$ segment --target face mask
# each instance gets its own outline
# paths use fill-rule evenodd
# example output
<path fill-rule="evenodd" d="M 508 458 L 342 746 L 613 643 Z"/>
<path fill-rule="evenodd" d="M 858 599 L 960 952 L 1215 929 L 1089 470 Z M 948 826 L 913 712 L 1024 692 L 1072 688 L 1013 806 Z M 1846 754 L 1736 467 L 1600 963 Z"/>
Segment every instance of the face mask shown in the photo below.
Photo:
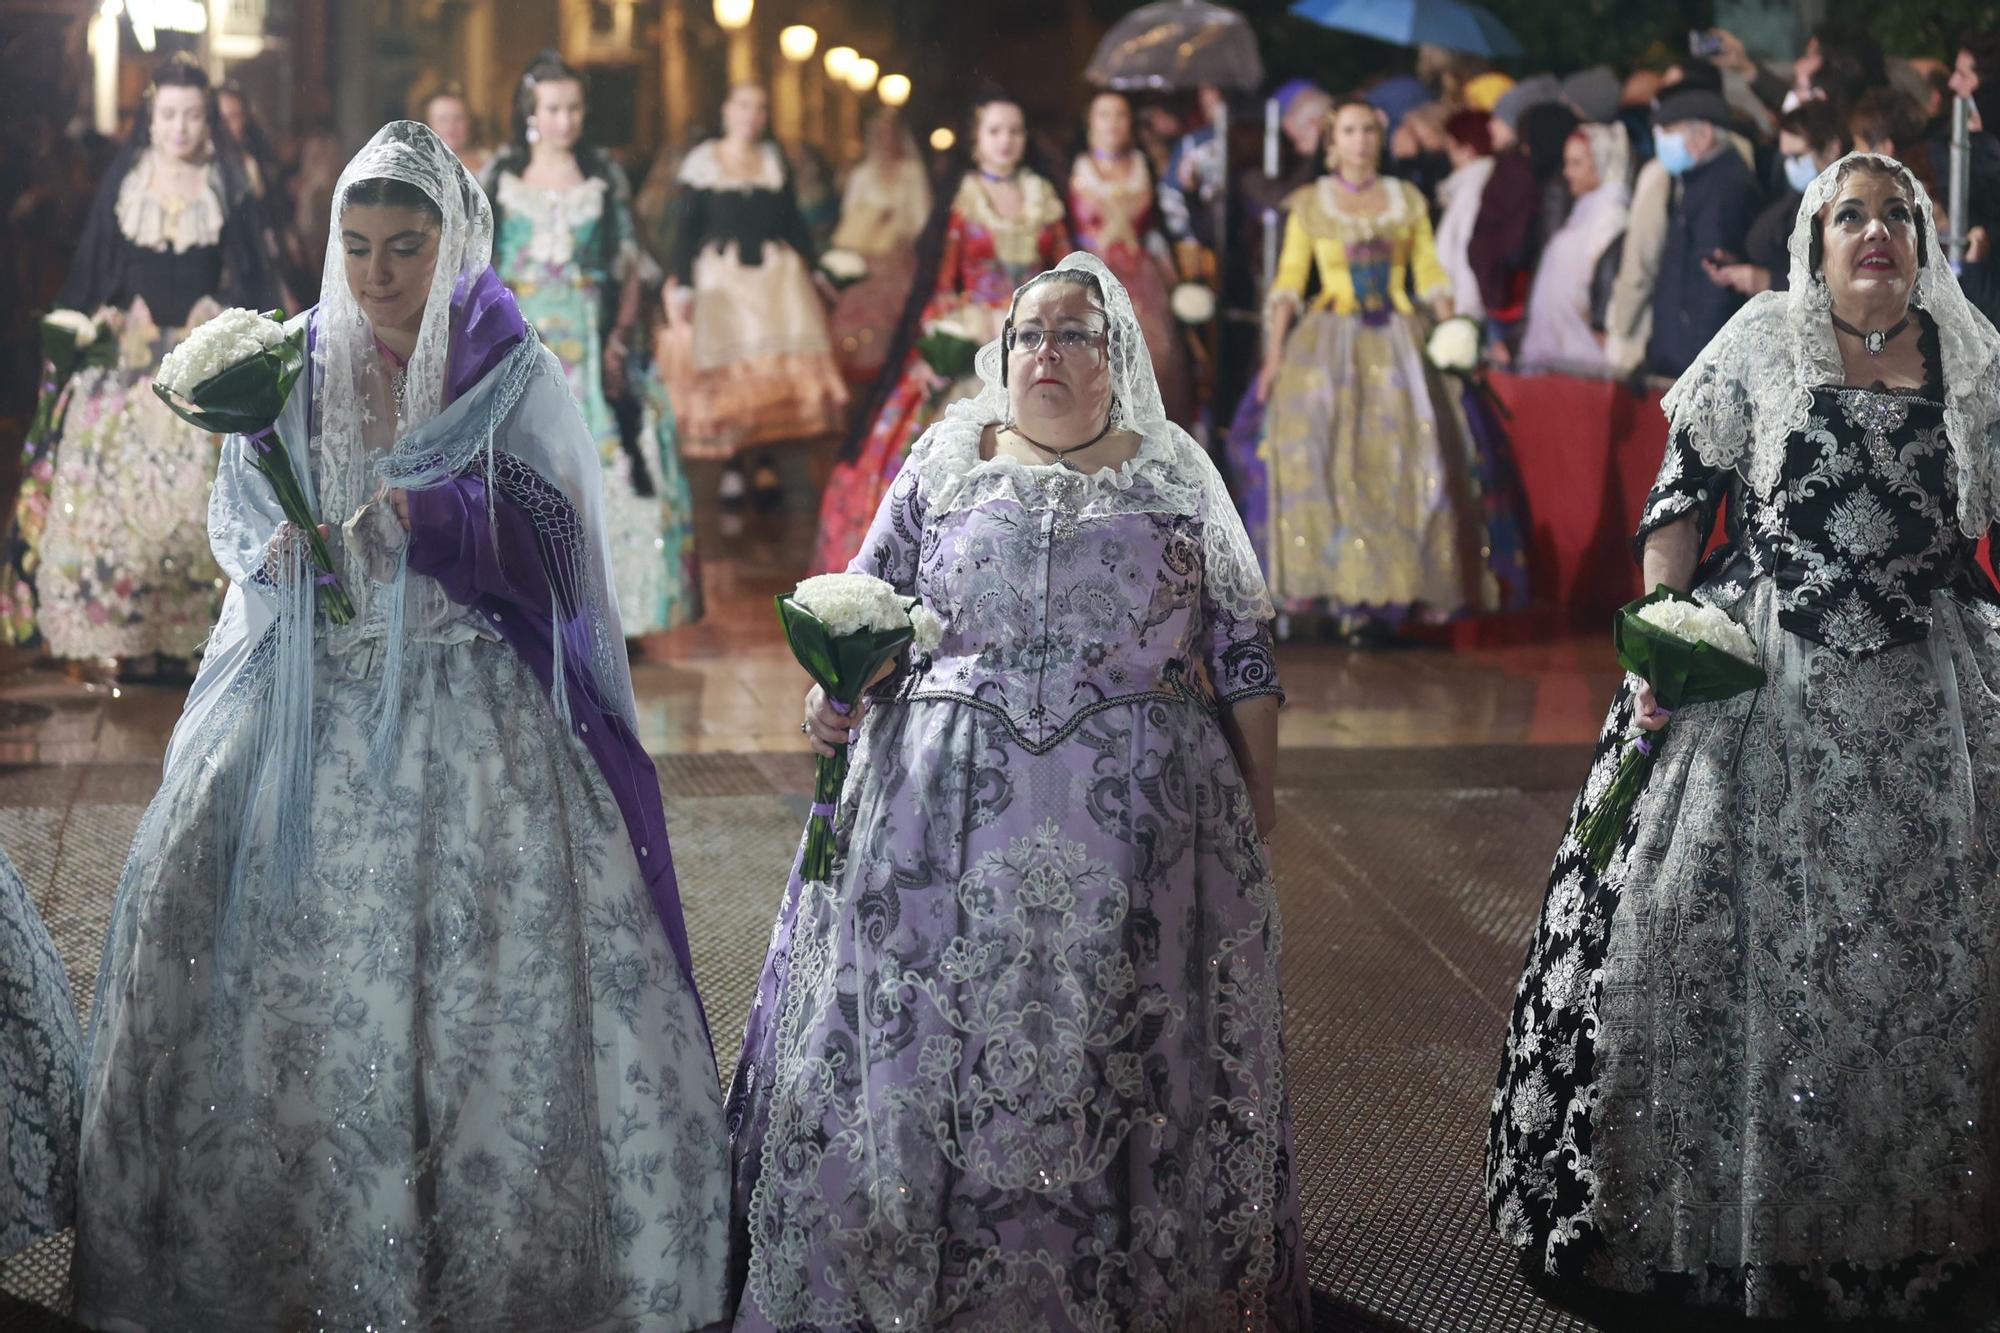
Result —
<path fill-rule="evenodd" d="M 1818 167 L 1810 154 L 1786 156 L 1784 164 L 1785 177 L 1792 189 L 1803 194 L 1818 174 Z"/>
<path fill-rule="evenodd" d="M 1695 165 L 1694 157 L 1681 134 L 1662 130 L 1655 133 L 1655 148 L 1656 156 L 1662 167 L 1672 176 L 1678 177 Z"/>

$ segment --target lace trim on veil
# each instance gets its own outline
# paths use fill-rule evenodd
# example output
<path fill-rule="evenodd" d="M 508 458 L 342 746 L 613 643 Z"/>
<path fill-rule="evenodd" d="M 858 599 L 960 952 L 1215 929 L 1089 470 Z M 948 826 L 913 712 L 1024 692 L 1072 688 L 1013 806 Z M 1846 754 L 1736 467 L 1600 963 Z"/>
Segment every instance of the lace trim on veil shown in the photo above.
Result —
<path fill-rule="evenodd" d="M 1061 466 L 1036 466 L 1005 458 L 981 459 L 979 443 L 986 427 L 1008 419 L 1007 391 L 1000 382 L 1001 348 L 998 338 L 984 345 L 975 361 L 982 388 L 978 395 L 949 406 L 945 419 L 930 427 L 912 449 L 907 466 L 916 468 L 930 513 L 945 514 L 1003 493 L 1030 508 L 1047 506 L 1056 477 L 1067 487 L 1082 480 L 1083 512 L 1098 514 L 1149 512 L 1187 516 L 1199 520 L 1204 542 L 1204 584 L 1208 596 L 1230 615 L 1248 621 L 1267 621 L 1276 614 L 1256 554 L 1221 476 L 1204 450 L 1166 415 L 1144 334 L 1126 290 L 1097 257 L 1079 251 L 1062 260 L 1056 271 L 1083 271 L 1095 279 L 1105 300 L 1113 387 L 1112 423 L 1141 437 L 1138 453 L 1120 466 L 1095 473 L 1077 473 Z"/>
<path fill-rule="evenodd" d="M 1953 453 L 1959 527 L 1968 537 L 1979 538 L 1994 521 L 1996 490 L 2000 490 L 2000 443 L 1994 436 L 2000 417 L 2000 334 L 1966 299 L 1942 256 L 1931 201 L 1903 164 L 1879 155 L 1854 153 L 1823 171 L 1806 189 L 1789 243 L 1790 291 L 1756 295 L 1724 326 L 1664 398 L 1671 431 L 1685 434 L 1705 465 L 1738 471 L 1760 495 L 1771 497 L 1779 483 L 1790 437 L 1808 428 L 1814 388 L 1840 385 L 1846 377 L 1831 321 L 1831 292 L 1810 263 L 1813 218 L 1835 195 L 1849 171 L 1871 165 L 1897 176 L 1917 207 L 1926 264 L 1920 268 L 1909 304 L 1928 313 L 1937 328 L 1945 402 L 1944 422 Z"/>

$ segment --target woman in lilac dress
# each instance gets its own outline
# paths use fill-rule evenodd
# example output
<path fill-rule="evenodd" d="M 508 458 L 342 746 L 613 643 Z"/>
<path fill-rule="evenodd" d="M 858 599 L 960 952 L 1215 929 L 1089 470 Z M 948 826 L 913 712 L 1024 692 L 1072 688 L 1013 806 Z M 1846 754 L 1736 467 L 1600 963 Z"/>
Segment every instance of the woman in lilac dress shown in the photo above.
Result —
<path fill-rule="evenodd" d="M 849 725 L 814 692 L 805 707 L 815 749 L 855 737 L 830 880 L 788 886 L 729 1102 L 738 1226 L 731 1252 L 737 1328 L 1291 1329 L 1307 1318 L 1282 1047 L 1278 919 L 1269 856 L 1277 686 L 1264 582 L 1221 480 L 1199 447 L 1165 419 L 1143 333 L 1125 291 L 1095 257 L 1074 255 L 1018 291 L 1005 333 L 979 355 L 983 394 L 956 406 L 916 444 L 852 565 L 920 598 L 945 621 L 942 646 L 905 663 Z"/>

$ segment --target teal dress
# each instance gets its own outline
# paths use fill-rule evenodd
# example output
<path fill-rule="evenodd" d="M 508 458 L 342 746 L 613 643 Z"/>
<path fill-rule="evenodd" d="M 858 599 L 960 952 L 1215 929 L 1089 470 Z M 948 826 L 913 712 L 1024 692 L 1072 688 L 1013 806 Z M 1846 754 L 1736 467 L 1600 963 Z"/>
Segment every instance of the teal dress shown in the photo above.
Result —
<path fill-rule="evenodd" d="M 546 345 L 558 356 L 602 460 L 606 523 L 612 550 L 612 571 L 622 625 L 628 637 L 670 629 L 700 617 L 700 574 L 695 555 L 691 494 L 681 466 L 673 411 L 655 370 L 634 360 L 627 362 L 641 416 L 640 438 L 648 445 L 643 460 L 630 457 L 622 446 L 619 423 L 603 387 L 604 317 L 617 288 L 644 259 L 637 244 L 629 188 L 622 173 L 614 166 L 576 186 L 553 190 L 531 187 L 503 166 L 492 184 L 497 224 L 495 266 Z"/>

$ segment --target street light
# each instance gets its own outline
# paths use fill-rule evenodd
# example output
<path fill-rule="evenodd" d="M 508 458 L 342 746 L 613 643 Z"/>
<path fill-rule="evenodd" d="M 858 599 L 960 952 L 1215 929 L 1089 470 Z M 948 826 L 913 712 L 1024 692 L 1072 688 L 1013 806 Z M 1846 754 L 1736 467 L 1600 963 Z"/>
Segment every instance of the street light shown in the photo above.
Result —
<path fill-rule="evenodd" d="M 796 142 L 806 138 L 805 67 L 817 48 L 818 32 L 808 25 L 796 24 L 785 27 L 779 34 L 778 44 L 785 63 L 777 73 L 774 101 L 781 137 Z M 823 117 L 823 109 L 818 109 L 812 118 L 815 124 Z"/>
<path fill-rule="evenodd" d="M 850 66 L 847 76 L 848 85 L 857 94 L 865 94 L 874 88 L 880 67 L 877 61 L 864 57 L 857 57 Z"/>
<path fill-rule="evenodd" d="M 729 35 L 729 76 L 732 84 L 756 82 L 755 56 L 748 29 L 753 16 L 754 0 L 713 0 L 713 11 L 716 22 Z"/>
<path fill-rule="evenodd" d="M 827 50 L 823 58 L 824 68 L 829 78 L 837 82 L 845 82 L 852 66 L 859 57 L 854 48 L 846 46 L 838 46 Z"/>
<path fill-rule="evenodd" d="M 929 137 L 929 143 L 932 149 L 938 152 L 947 152 L 956 144 L 956 135 L 950 128 L 941 126 L 933 130 Z"/>
<path fill-rule="evenodd" d="M 790 25 L 779 33 L 779 45 L 781 52 L 788 61 L 799 64 L 811 59 L 817 46 L 818 32 L 809 25 Z"/>
<path fill-rule="evenodd" d="M 889 74 L 881 77 L 877 87 L 879 97 L 886 106 L 893 108 L 900 108 L 908 102 L 912 91 L 911 81 L 907 76 L 900 74 Z"/>

